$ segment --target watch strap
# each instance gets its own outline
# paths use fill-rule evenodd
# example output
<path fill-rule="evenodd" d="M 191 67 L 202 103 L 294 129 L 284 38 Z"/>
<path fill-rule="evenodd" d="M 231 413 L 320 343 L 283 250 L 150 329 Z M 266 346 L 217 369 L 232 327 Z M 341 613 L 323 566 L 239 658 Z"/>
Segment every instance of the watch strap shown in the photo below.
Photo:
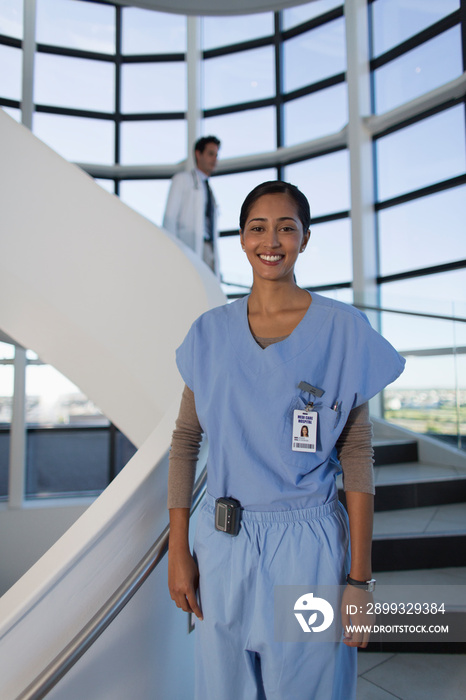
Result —
<path fill-rule="evenodd" d="M 376 580 L 373 578 L 369 580 L 365 581 L 361 581 L 351 578 L 348 573 L 346 578 L 346 582 L 350 585 L 360 588 L 367 591 L 372 592 L 375 588 Z"/>

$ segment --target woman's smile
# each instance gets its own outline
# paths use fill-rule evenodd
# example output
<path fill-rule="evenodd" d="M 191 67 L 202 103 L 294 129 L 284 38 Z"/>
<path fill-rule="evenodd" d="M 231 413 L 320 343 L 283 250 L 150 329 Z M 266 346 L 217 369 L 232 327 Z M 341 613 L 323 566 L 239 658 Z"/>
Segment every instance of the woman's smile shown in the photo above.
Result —
<path fill-rule="evenodd" d="M 260 259 L 267 264 L 274 264 L 278 263 L 281 259 L 283 259 L 284 255 L 276 254 L 259 254 Z"/>

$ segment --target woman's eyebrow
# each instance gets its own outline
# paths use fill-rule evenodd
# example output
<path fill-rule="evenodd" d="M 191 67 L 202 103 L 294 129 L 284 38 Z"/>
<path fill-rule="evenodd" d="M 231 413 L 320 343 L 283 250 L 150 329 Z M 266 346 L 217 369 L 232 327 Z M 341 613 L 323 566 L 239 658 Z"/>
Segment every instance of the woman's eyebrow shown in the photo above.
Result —
<path fill-rule="evenodd" d="M 278 221 L 293 220 L 296 224 L 298 220 L 291 216 L 286 216 L 282 217 L 280 217 L 276 220 Z M 257 217 L 252 219 L 247 222 L 249 224 L 252 222 L 257 221 L 264 222 L 268 220 L 267 218 L 263 217 Z"/>

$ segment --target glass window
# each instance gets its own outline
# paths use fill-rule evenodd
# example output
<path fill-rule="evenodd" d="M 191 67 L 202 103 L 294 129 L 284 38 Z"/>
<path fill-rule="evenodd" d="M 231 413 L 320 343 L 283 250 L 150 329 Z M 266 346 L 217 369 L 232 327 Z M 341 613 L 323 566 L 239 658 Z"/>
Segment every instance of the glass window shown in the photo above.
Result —
<path fill-rule="evenodd" d="M 120 198 L 128 205 L 154 223 L 161 226 L 163 219 L 168 192 L 170 184 L 170 180 L 128 180 L 120 182 Z"/>
<path fill-rule="evenodd" d="M 158 12 L 130 7 L 132 8 L 123 8 L 122 23 L 122 48 L 123 54 L 134 54 L 186 53 L 187 41 L 187 21 L 186 17 L 169 13 Z"/>
<path fill-rule="evenodd" d="M 26 494 L 27 498 L 56 496 L 65 494 L 78 495 L 88 492 L 100 492 L 108 485 L 110 435 L 107 430 L 95 430 L 58 429 L 52 430 L 29 430 L 27 439 Z"/>
<path fill-rule="evenodd" d="M 115 126 L 113 121 L 107 120 L 91 119 L 42 113 L 35 112 L 34 117 L 34 133 L 63 157 L 74 162 L 87 163 L 114 164 L 114 132 Z"/>
<path fill-rule="evenodd" d="M 373 25 L 373 38 L 374 56 L 378 56 L 426 28 L 459 8 L 460 0 L 447 0 L 424 2 L 418 2 L 411 0 L 377 0 L 370 5 L 372 13 Z"/>
<path fill-rule="evenodd" d="M 299 187 L 309 200 L 312 218 L 350 209 L 349 158 L 349 153 L 346 149 L 334 153 L 318 157 L 287 166 L 285 170 L 285 179 Z"/>
<path fill-rule="evenodd" d="M 309 243 L 304 253 L 299 256 L 295 269 L 297 283 L 304 288 L 343 282 L 348 282 L 352 280 L 352 258 L 351 227 L 349 219 L 340 220 L 311 226 L 311 235 Z"/>
<path fill-rule="evenodd" d="M 179 112 L 184 112 L 186 108 L 186 62 L 166 63 L 139 63 L 122 65 L 122 113 Z"/>
<path fill-rule="evenodd" d="M 14 347 L 6 343 L 0 342 L 0 425 L 11 423 L 12 400 L 14 387 L 14 371 L 13 367 L 14 353 Z"/>
<path fill-rule="evenodd" d="M 115 97 L 115 65 L 107 62 L 38 53 L 36 57 L 35 72 L 35 102 L 39 104 L 107 112 L 113 112 Z"/>
<path fill-rule="evenodd" d="M 459 27 L 455 27 L 385 65 L 375 71 L 375 83 L 376 113 L 383 113 L 440 86 L 462 74 L 461 32 Z"/>
<path fill-rule="evenodd" d="M 464 223 L 466 219 L 466 186 L 462 186 L 380 211 L 378 215 L 379 220 L 380 267 L 382 275 L 386 275 L 449 262 L 459 259 L 466 259 L 466 237 L 464 233 Z"/>
<path fill-rule="evenodd" d="M 0 0 L 0 34 L 11 37 L 22 39 L 23 35 L 23 0 Z"/>
<path fill-rule="evenodd" d="M 95 182 L 101 186 L 104 189 L 110 193 L 113 194 L 115 193 L 115 184 L 114 180 L 95 178 Z"/>
<path fill-rule="evenodd" d="M 22 88 L 22 50 L 12 47 L 0 45 L 0 96 L 7 99 L 21 100 Z"/>
<path fill-rule="evenodd" d="M 284 89 L 287 93 L 304 86 L 313 84 L 331 76 L 344 72 L 346 68 L 346 45 L 344 19 L 340 18 L 283 42 L 284 58 Z"/>
<path fill-rule="evenodd" d="M 404 373 L 384 391 L 385 418 L 404 428 L 420 433 L 430 433 L 434 438 L 441 434 L 450 436 L 452 446 L 457 446 L 454 438 L 457 434 L 456 388 L 466 386 L 466 358 L 463 354 L 454 359 L 451 355 L 429 356 L 416 356 L 407 354 Z M 460 390 L 459 399 L 462 405 L 460 409 L 462 420 L 459 425 L 462 436 L 466 435 L 465 408 L 466 392 Z"/>
<path fill-rule="evenodd" d="M 459 105 L 379 139 L 376 141 L 379 200 L 383 200 L 465 173 L 465 134 L 464 107 Z"/>
<path fill-rule="evenodd" d="M 238 230 L 239 226 L 239 217 L 241 206 L 248 193 L 255 187 L 263 182 L 277 179 L 277 171 L 271 168 L 241 173 L 225 175 L 218 175 L 213 178 L 212 185 L 219 206 L 218 227 L 220 231 L 233 230 Z"/>
<path fill-rule="evenodd" d="M 353 292 L 352 288 L 343 288 L 341 289 L 337 289 L 320 291 L 319 294 L 326 297 L 348 304 L 352 304 L 354 300 L 353 296 Z"/>
<path fill-rule="evenodd" d="M 408 351 L 425 350 L 433 350 L 441 348 L 451 348 L 459 345 L 458 332 L 464 324 L 454 323 L 448 320 L 434 319 L 410 315 L 402 315 L 390 313 L 382 313 L 382 328 L 383 334 L 398 350 L 407 355 L 408 359 L 414 357 L 417 362 L 429 363 L 435 361 L 443 356 L 410 356 Z M 422 380 L 425 386 L 445 386 L 444 380 L 440 381 L 435 372 L 426 372 Z M 410 386 L 409 375 L 405 379 L 405 386 Z M 451 354 L 442 357 L 448 357 L 449 361 L 453 359 Z M 461 386 L 466 386 L 465 382 Z"/>
<path fill-rule="evenodd" d="M 4 500 L 8 496 L 9 476 L 9 456 L 10 434 L 10 426 L 12 414 L 12 410 L 14 386 L 14 369 L 13 365 L 14 355 L 14 346 L 0 341 L 0 500 Z"/>
<path fill-rule="evenodd" d="M 41 43 L 103 53 L 115 53 L 115 8 L 99 3 L 86 2 L 79 0 L 37 0 L 37 41 Z"/>
<path fill-rule="evenodd" d="M 283 10 L 283 27 L 285 30 L 305 22 L 321 15 L 343 4 L 342 0 L 315 0 L 309 3 Z"/>
<path fill-rule="evenodd" d="M 218 249 L 221 279 L 225 284 L 224 290 L 227 294 L 231 291 L 238 291 L 247 293 L 252 285 L 252 269 L 245 254 L 242 250 L 239 235 L 234 236 L 220 237 L 218 244 Z"/>
<path fill-rule="evenodd" d="M 242 42 L 266 36 L 270 36 L 274 34 L 274 16 L 272 12 L 267 13 L 251 14 L 246 17 L 242 16 L 218 17 L 202 17 L 202 43 L 204 51 L 210 49 Z"/>
<path fill-rule="evenodd" d="M 275 108 L 267 107 L 213 117 L 204 118 L 202 124 L 202 132 L 208 134 L 214 134 L 221 140 L 222 144 L 220 154 L 221 158 L 226 158 L 260 153 L 275 150 L 276 146 L 276 131 Z"/>
<path fill-rule="evenodd" d="M 438 314 L 452 316 L 466 317 L 466 268 L 454 271 L 423 276 L 405 280 L 381 284 L 382 305 L 386 308 L 392 308 L 417 312 Z M 466 345 L 466 324 L 459 324 L 456 341 L 458 345 Z M 453 340 L 451 335 L 449 339 L 433 334 L 429 343 L 438 345 L 451 345 Z"/>
<path fill-rule="evenodd" d="M 203 62 L 204 80 L 204 108 L 206 109 L 273 97 L 275 93 L 275 77 L 274 50 L 272 46 L 261 48 L 209 59 Z"/>
<path fill-rule="evenodd" d="M 0 108 L 8 114 L 19 123 L 21 122 L 21 111 L 18 109 L 6 107 L 0 107 Z"/>
<path fill-rule="evenodd" d="M 35 353 L 28 351 L 27 356 L 29 360 L 26 371 L 26 396 L 27 402 L 26 419 L 29 424 L 55 425 L 77 423 L 91 425 L 108 425 L 109 422 L 96 406 L 81 392 L 79 388 L 52 366 L 40 363 Z"/>
<path fill-rule="evenodd" d="M 347 84 L 343 83 L 285 103 L 284 108 L 284 125 L 285 145 L 289 146 L 311 140 L 340 131 L 348 123 L 348 111 Z"/>
<path fill-rule="evenodd" d="M 121 163 L 125 165 L 131 164 L 153 164 L 176 163 L 183 161 L 187 156 L 186 146 L 187 134 L 186 120 L 163 121 L 157 120 L 155 121 L 129 121 L 121 123 Z"/>

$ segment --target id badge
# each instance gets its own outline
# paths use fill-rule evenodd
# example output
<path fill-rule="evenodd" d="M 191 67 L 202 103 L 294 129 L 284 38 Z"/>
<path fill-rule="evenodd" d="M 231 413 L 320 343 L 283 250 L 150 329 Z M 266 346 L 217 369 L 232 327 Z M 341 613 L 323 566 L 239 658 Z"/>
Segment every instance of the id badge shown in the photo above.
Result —
<path fill-rule="evenodd" d="M 292 447 L 292 451 L 309 452 L 316 452 L 317 434 L 317 424 L 318 416 L 317 412 L 313 411 L 294 410 L 293 415 L 293 424 Z"/>

